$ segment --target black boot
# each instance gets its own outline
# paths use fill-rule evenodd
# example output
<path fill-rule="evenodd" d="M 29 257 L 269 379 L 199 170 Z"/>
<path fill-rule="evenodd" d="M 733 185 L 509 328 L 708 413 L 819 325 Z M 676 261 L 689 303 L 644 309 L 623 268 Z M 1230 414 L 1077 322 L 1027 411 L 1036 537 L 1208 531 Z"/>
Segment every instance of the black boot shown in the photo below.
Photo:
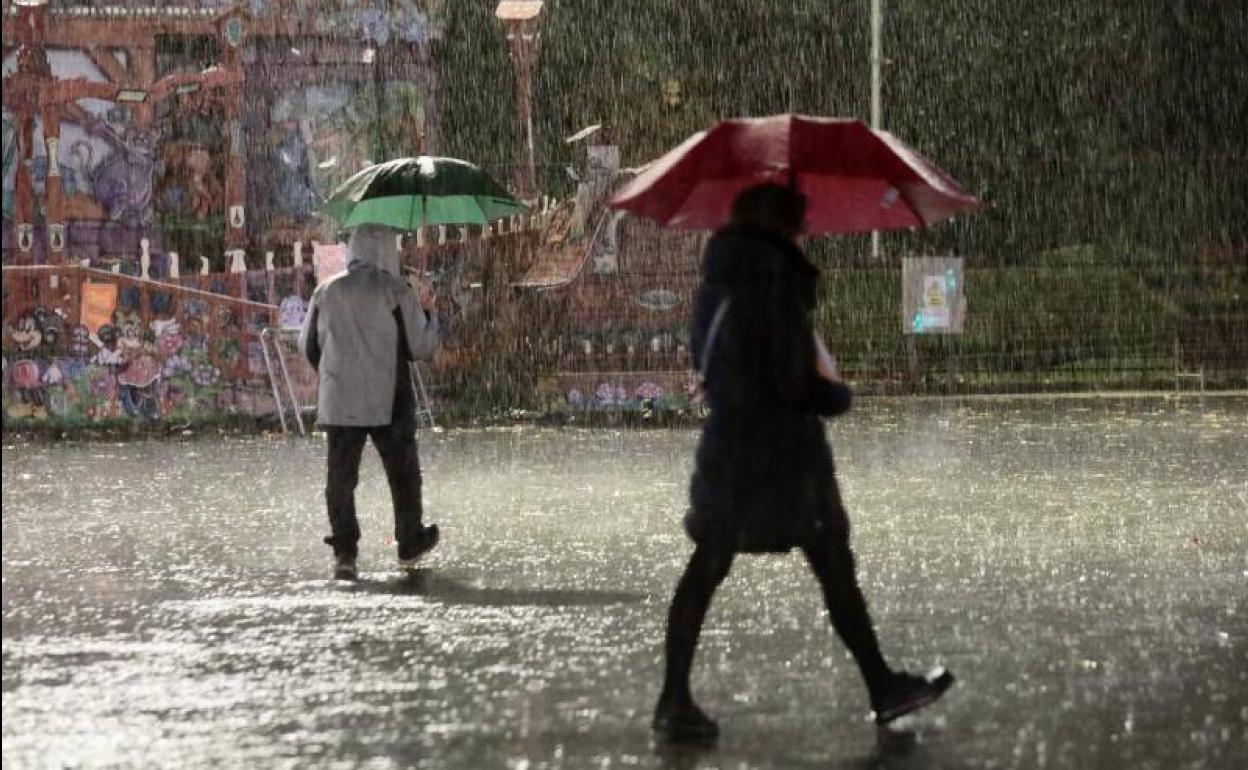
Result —
<path fill-rule="evenodd" d="M 936 667 L 923 676 L 904 673 L 891 674 L 886 682 L 878 692 L 872 694 L 872 705 L 875 721 L 879 724 L 885 724 L 934 702 L 952 686 L 954 679 L 953 674 L 942 667 Z"/>
<path fill-rule="evenodd" d="M 706 743 L 713 742 L 718 738 L 719 730 L 717 723 L 706 715 L 692 700 L 688 699 L 684 705 L 670 706 L 661 701 L 656 708 L 652 723 L 652 728 L 655 734 L 662 739 L 675 742 Z"/>
<path fill-rule="evenodd" d="M 414 570 L 418 565 L 420 559 L 438 544 L 441 535 L 436 524 L 425 527 L 421 538 L 415 543 L 405 543 L 400 546 L 398 556 L 399 568 L 403 570 Z"/>
<path fill-rule="evenodd" d="M 336 554 L 334 558 L 333 571 L 333 579 L 338 580 L 354 581 L 358 579 L 356 560 L 355 555 L 340 554 Z"/>

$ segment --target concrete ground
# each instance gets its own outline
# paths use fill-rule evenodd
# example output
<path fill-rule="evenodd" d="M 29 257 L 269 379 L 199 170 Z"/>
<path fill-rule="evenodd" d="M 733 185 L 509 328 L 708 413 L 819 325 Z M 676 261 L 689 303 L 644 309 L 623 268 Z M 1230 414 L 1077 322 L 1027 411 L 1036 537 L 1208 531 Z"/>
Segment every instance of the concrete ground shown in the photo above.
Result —
<path fill-rule="evenodd" d="M 872 402 L 830 426 L 862 577 L 888 658 L 913 669 L 944 662 L 960 679 L 943 701 L 885 733 L 866 722 L 867 701 L 853 666 L 827 624 L 815 585 L 798 555 L 740 558 L 711 611 L 695 670 L 695 692 L 724 732 L 716 748 L 697 750 L 655 744 L 647 726 L 658 684 L 665 604 L 690 548 L 679 527 L 696 433 L 687 431 L 487 430 L 421 434 L 428 521 L 440 523 L 444 541 L 414 578 L 395 572 L 388 496 L 375 455 L 366 459 L 360 493 L 363 579 L 355 585 L 329 581 L 323 505 L 323 440 L 242 439 L 6 446 L 3 453 L 3 766 L 21 767 L 718 768 L 1243 768 L 1248 764 L 1248 396 L 1197 399 L 905 401 Z"/>

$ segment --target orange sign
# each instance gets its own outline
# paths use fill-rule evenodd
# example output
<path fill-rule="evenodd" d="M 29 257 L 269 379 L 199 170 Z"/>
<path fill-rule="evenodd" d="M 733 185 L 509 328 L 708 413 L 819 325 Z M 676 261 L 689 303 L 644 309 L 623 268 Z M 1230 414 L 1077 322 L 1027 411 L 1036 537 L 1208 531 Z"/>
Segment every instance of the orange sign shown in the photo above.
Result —
<path fill-rule="evenodd" d="M 88 329 L 92 334 L 96 333 L 101 326 L 112 323 L 113 315 L 117 305 L 118 293 L 118 288 L 116 284 L 83 282 L 81 289 L 81 300 L 80 323 Z"/>

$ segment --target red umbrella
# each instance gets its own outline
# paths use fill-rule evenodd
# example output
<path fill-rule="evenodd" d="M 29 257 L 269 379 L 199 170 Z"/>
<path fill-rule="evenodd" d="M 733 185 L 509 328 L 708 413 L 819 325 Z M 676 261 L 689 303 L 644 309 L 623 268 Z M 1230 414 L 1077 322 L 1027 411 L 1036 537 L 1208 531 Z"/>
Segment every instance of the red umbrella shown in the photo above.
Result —
<path fill-rule="evenodd" d="M 805 233 L 847 233 L 910 228 L 928 225 L 978 207 L 980 202 L 924 157 L 887 132 L 873 130 L 859 120 L 812 117 L 788 114 L 774 117 L 728 120 L 695 135 L 650 165 L 615 196 L 610 205 L 656 220 L 666 226 L 687 229 L 712 229 L 727 223 L 734 197 L 748 187 L 765 182 L 795 185 L 809 200 Z"/>

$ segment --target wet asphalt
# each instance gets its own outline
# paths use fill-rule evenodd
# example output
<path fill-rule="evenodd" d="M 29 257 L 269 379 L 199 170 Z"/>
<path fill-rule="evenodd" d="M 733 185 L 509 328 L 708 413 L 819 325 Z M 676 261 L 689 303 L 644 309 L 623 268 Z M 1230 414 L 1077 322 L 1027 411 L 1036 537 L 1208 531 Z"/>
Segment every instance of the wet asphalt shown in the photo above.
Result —
<path fill-rule="evenodd" d="M 388 495 L 376 455 L 367 453 L 359 493 L 362 580 L 353 584 L 330 581 L 323 494 L 324 439 L 193 437 L 175 441 L 6 445 L 3 452 L 3 766 L 9 767 L 644 768 L 1248 768 L 1248 397 L 870 402 L 830 427 L 865 590 L 889 660 L 911 668 L 946 663 L 960 680 L 944 700 L 884 733 L 866 721 L 867 701 L 854 667 L 826 622 L 814 582 L 798 555 L 740 558 L 711 610 L 695 669 L 694 692 L 724 731 L 716 747 L 698 750 L 655 743 L 647 727 L 659 676 L 665 604 L 690 548 L 680 525 L 696 432 L 682 430 L 497 429 L 421 433 L 427 520 L 441 525 L 443 542 L 412 577 L 396 571 Z"/>

